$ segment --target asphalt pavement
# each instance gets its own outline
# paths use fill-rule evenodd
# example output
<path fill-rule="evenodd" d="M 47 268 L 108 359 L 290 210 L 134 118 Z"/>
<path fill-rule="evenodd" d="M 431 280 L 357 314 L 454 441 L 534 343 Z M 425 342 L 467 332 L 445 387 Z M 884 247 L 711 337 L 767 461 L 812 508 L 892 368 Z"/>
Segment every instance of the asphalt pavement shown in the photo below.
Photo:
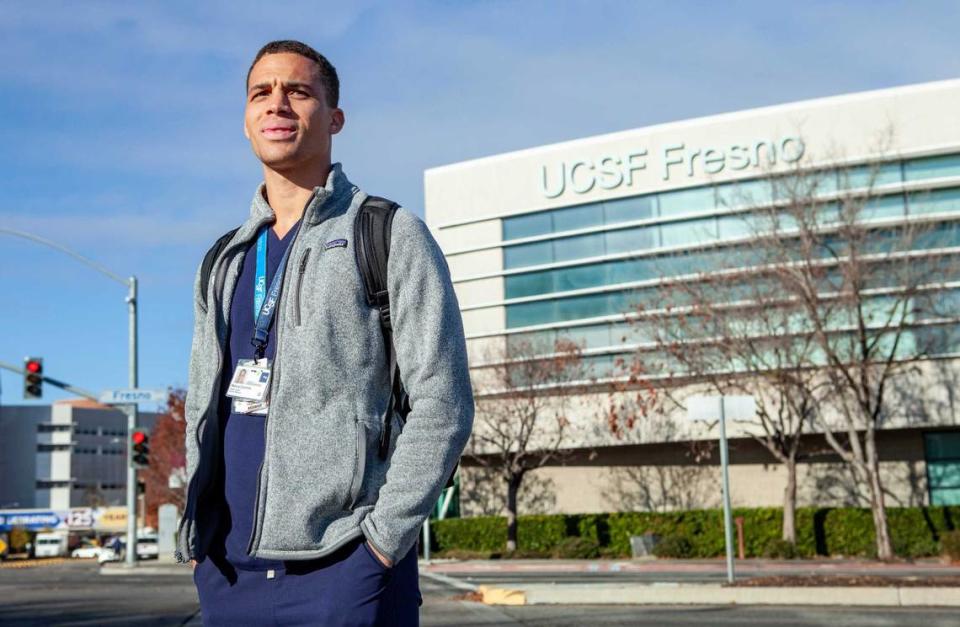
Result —
<path fill-rule="evenodd" d="M 922 608 L 842 608 L 700 606 L 650 607 L 577 605 L 559 606 L 493 607 L 463 599 L 464 589 L 456 584 L 425 576 L 420 579 L 425 603 L 420 613 L 423 626 L 455 625 L 460 627 L 500 625 L 554 626 L 578 625 L 701 626 L 764 625 L 790 627 L 890 626 L 955 627 L 960 623 L 956 609 Z M 173 567 L 173 573 L 157 568 L 115 576 L 100 576 L 99 567 L 91 561 L 73 560 L 26 568 L 0 568 L 0 625 L 200 625 L 196 592 L 186 566 Z"/>

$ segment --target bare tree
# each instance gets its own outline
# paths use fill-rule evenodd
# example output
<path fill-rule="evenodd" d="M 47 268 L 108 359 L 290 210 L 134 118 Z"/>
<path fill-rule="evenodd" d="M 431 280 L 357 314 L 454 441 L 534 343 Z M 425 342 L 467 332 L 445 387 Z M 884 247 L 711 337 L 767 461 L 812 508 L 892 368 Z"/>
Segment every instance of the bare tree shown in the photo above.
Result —
<path fill-rule="evenodd" d="M 851 467 L 859 482 L 867 487 L 875 530 L 877 555 L 881 560 L 893 557 L 875 432 L 898 411 L 891 406 L 894 383 L 903 375 L 916 370 L 916 361 L 935 356 L 940 349 L 944 323 L 956 321 L 955 312 L 946 311 L 943 288 L 945 281 L 958 277 L 958 257 L 950 253 L 952 234 L 921 213 L 909 212 L 910 200 L 922 205 L 923 196 L 883 193 L 884 155 L 881 151 L 871 163 L 857 166 L 813 169 L 799 165 L 787 174 L 769 177 L 775 202 L 756 209 L 755 214 L 767 227 L 758 238 L 759 264 L 769 271 L 774 284 L 795 307 L 805 333 L 811 334 L 816 349 L 809 361 L 828 377 L 832 412 L 818 415 L 818 424 L 831 448 Z"/>
<path fill-rule="evenodd" d="M 570 447 L 572 434 L 570 414 L 577 395 L 588 383 L 587 368 L 578 345 L 562 338 L 551 345 L 525 340 L 510 340 L 508 348 L 488 350 L 482 363 L 472 369 L 476 401 L 475 425 L 466 453 L 475 461 L 497 475 L 506 485 L 506 504 L 508 533 L 507 550 L 514 551 L 517 547 L 517 511 L 518 493 L 527 473 L 550 463 L 562 460 Z"/>
<path fill-rule="evenodd" d="M 795 541 L 796 465 L 803 433 L 816 425 L 868 492 L 875 526 L 877 556 L 888 560 L 892 554 L 875 433 L 894 412 L 890 393 L 894 380 L 913 369 L 917 361 L 934 355 L 943 340 L 943 324 L 957 321 L 954 313 L 944 313 L 943 281 L 958 277 L 957 257 L 942 245 L 953 236 L 922 215 L 912 216 L 904 208 L 911 198 L 884 185 L 886 155 L 880 150 L 869 164 L 840 167 L 817 167 L 798 161 L 789 172 L 770 173 L 744 190 L 725 188 L 725 202 L 731 201 L 731 215 L 720 218 L 742 222 L 740 246 L 721 245 L 703 249 L 711 267 L 661 282 L 657 307 L 639 311 L 637 319 L 653 337 L 635 356 L 649 372 L 659 366 L 668 388 L 695 382 L 722 394 L 747 393 L 757 398 L 757 440 L 786 467 L 783 538 Z M 760 202 L 750 202 L 752 192 L 763 196 Z"/>
<path fill-rule="evenodd" d="M 783 540 L 796 543 L 797 464 L 801 457 L 801 442 L 804 431 L 809 430 L 819 403 L 828 387 L 828 380 L 809 367 L 816 345 L 812 334 L 797 331 L 795 308 L 783 303 L 772 282 L 748 268 L 734 271 L 700 272 L 695 278 L 677 282 L 663 282 L 658 303 L 684 303 L 678 307 L 652 308 L 641 312 L 640 322 L 651 331 L 652 340 L 635 355 L 634 362 L 662 362 L 665 356 L 671 368 L 665 393 L 673 397 L 677 384 L 694 381 L 720 395 L 743 394 L 755 397 L 757 410 L 755 419 L 748 422 L 748 433 L 785 467 L 786 479 L 783 500 Z M 736 294 L 734 302 L 718 303 L 718 294 Z"/>

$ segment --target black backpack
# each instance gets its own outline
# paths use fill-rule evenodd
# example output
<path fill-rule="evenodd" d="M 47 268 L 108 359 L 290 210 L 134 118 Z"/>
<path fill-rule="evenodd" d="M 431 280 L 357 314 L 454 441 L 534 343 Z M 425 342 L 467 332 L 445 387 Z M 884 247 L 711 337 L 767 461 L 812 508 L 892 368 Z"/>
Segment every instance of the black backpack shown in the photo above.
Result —
<path fill-rule="evenodd" d="M 392 410 L 397 410 L 404 424 L 410 409 L 409 398 L 402 384 L 392 337 L 392 326 L 387 279 L 387 270 L 393 217 L 398 207 L 397 203 L 380 197 L 368 196 L 359 209 L 355 221 L 355 253 L 357 265 L 364 283 L 367 304 L 379 310 L 380 327 L 384 337 L 391 377 L 391 395 L 390 406 L 385 414 L 378 452 L 381 459 L 386 460 L 392 429 Z M 204 305 L 206 305 L 206 297 L 213 266 L 220 254 L 238 230 L 233 229 L 219 238 L 207 252 L 201 265 L 200 288 Z M 445 488 L 453 487 L 459 461 L 445 484 Z"/>

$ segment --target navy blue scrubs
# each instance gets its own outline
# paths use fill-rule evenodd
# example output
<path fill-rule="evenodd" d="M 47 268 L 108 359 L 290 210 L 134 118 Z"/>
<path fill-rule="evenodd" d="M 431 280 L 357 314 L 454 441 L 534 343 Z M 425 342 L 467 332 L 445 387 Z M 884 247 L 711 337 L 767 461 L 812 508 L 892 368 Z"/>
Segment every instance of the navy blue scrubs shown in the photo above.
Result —
<path fill-rule="evenodd" d="M 204 625 L 418 625 L 420 600 L 416 546 L 392 568 L 386 568 L 371 552 L 361 536 L 325 558 L 305 561 L 283 561 L 249 557 L 247 549 L 252 533 L 258 474 L 265 447 L 265 416 L 232 413 L 232 400 L 224 395 L 238 359 L 254 359 L 254 285 L 256 270 L 256 240 L 247 249 L 232 301 L 220 405 L 220 423 L 223 455 L 218 485 L 222 486 L 220 525 L 207 557 L 196 566 L 194 573 Z M 269 287 L 284 253 L 296 234 L 296 226 L 280 240 L 272 228 L 268 229 L 266 283 Z M 271 331 L 264 355 L 272 360 L 276 352 L 276 333 Z M 297 261 L 288 259 L 291 268 Z"/>

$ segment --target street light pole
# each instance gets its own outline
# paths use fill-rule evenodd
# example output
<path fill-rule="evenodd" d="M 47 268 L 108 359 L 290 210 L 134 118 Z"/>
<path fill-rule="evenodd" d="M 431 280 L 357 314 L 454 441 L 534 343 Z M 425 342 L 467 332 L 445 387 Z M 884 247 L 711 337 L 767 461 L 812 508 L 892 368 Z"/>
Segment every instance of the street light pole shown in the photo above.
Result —
<path fill-rule="evenodd" d="M 67 247 L 48 239 L 19 230 L 0 227 L 0 232 L 32 241 L 62 252 L 113 280 L 128 287 L 127 301 L 129 316 L 129 386 L 136 390 L 138 382 L 137 290 L 137 279 L 134 275 L 125 280 L 102 265 L 78 253 Z M 128 421 L 127 446 L 127 512 L 128 516 L 126 562 L 126 566 L 136 566 L 136 471 L 132 460 L 130 436 L 137 427 L 138 407 L 135 403 L 127 406 Z"/>
<path fill-rule="evenodd" d="M 728 466 L 729 468 L 728 447 L 725 425 L 726 421 L 725 400 L 724 396 L 718 396 L 719 404 L 720 450 L 722 474 L 722 487 L 724 522 L 727 570 L 727 577 L 728 583 L 734 583 L 735 576 L 734 571 L 734 564 L 732 518 L 729 477 Z"/>
<path fill-rule="evenodd" d="M 137 542 L 136 515 L 137 493 L 137 471 L 133 464 L 131 442 L 130 437 L 137 427 L 138 419 L 138 406 L 135 402 L 127 406 L 128 421 L 127 428 L 127 545 L 125 561 L 126 566 L 132 567 L 136 566 L 137 556 L 136 552 Z M 137 306 L 138 288 L 136 276 L 130 276 L 129 281 L 129 291 L 127 299 L 129 314 L 129 385 L 131 389 L 138 389 L 138 347 Z"/>

